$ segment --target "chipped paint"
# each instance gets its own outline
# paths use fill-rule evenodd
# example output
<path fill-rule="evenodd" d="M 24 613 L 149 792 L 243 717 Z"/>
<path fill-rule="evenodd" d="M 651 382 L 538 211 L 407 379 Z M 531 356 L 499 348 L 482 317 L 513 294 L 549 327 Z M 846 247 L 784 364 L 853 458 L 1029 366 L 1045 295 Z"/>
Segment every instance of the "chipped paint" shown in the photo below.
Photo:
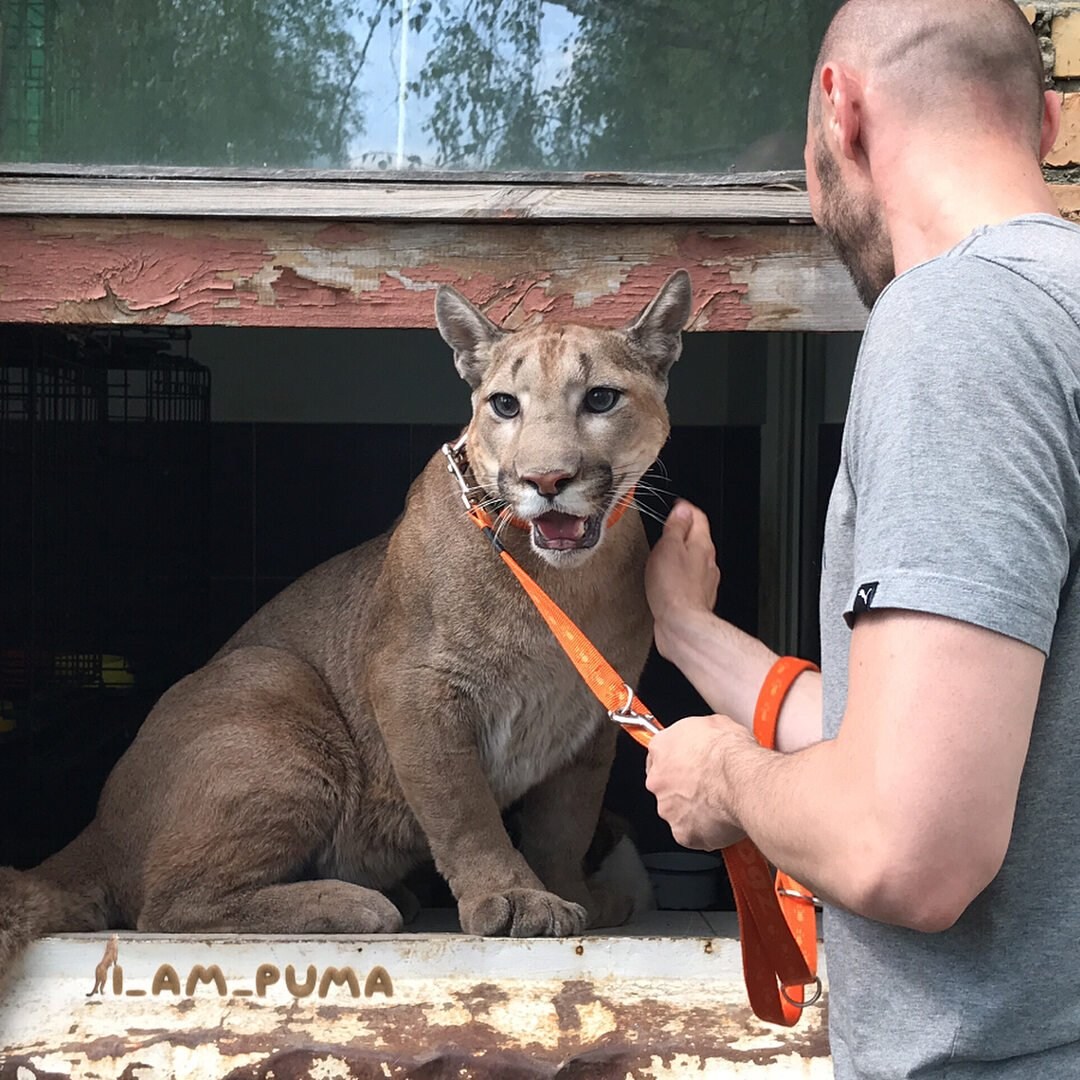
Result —
<path fill-rule="evenodd" d="M 452 934 L 320 939 L 166 937 L 120 934 L 114 956 L 105 934 L 46 939 L 31 947 L 16 967 L 0 1002 L 0 1078 L 15 1080 L 91 1077 L 258 1080 L 362 1078 L 498 1080 L 591 1080 L 738 1076 L 824 1078 L 831 1075 L 822 1008 L 810 1009 L 793 1031 L 757 1021 L 745 1004 L 738 943 L 734 939 L 591 937 L 566 941 L 478 939 Z M 325 994 L 297 994 L 280 979 L 265 981 L 262 995 L 247 994 L 261 970 L 302 972 L 385 971 L 384 991 L 367 997 L 344 977 L 328 980 Z M 106 978 L 100 993 L 86 994 L 87 985 L 105 959 L 124 974 L 121 986 Z M 178 975 L 147 994 L 163 966 Z M 191 979 L 189 972 L 213 970 L 221 977 Z"/>
<path fill-rule="evenodd" d="M 19 218 L 0 218 L 0 321 L 19 322 L 354 327 L 433 327 L 433 292 L 441 283 L 453 283 L 497 320 L 515 327 L 549 318 L 584 318 L 602 325 L 626 325 L 674 268 L 689 268 L 694 286 L 693 330 L 860 329 L 866 313 L 823 237 L 812 226 L 576 225 L 471 224 L 271 221 Z"/>

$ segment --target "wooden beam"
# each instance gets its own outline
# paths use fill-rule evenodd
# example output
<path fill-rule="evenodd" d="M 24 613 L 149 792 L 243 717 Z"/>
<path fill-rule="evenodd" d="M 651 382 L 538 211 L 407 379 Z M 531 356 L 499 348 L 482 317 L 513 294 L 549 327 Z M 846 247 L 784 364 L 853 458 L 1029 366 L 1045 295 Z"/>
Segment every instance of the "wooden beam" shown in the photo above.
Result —
<path fill-rule="evenodd" d="M 683 221 L 811 224 L 804 173 L 736 174 L 729 176 L 646 174 L 479 174 L 425 174 L 421 181 L 398 172 L 379 179 L 336 171 L 266 170 L 232 171 L 198 168 L 162 170 L 128 166 L 0 166 L 0 215 L 137 216 L 320 219 L 388 221 Z M 1080 184 L 1057 182 L 1052 170 L 1047 175 L 1063 213 L 1075 219 Z"/>
<path fill-rule="evenodd" d="M 636 313 L 673 269 L 686 266 L 695 283 L 694 330 L 840 331 L 862 329 L 866 316 L 846 274 L 817 228 L 805 225 L 721 225 L 616 223 L 544 225 L 533 224 L 329 222 L 302 220 L 16 217 L 0 218 L 0 321 L 32 323 L 357 327 L 433 327 L 433 293 L 440 282 L 454 283 L 499 321 L 514 327 L 551 316 L 619 326 Z"/>
<path fill-rule="evenodd" d="M 788 187 L 805 190 L 805 172 L 801 170 L 750 172 L 634 172 L 614 170 L 569 171 L 537 170 L 393 169 L 329 169 L 265 167 L 177 166 L 122 164 L 27 163 L 0 162 L 0 177 L 31 177 L 170 180 L 174 179 L 231 181 L 246 180 L 309 182 L 346 181 L 356 185 L 376 185 L 422 182 L 447 185 L 470 183 L 493 185 L 567 185 L 608 184 L 626 186 L 758 188 Z"/>
<path fill-rule="evenodd" d="M 806 192 L 785 188 L 680 186 L 668 187 L 599 183 L 571 184 L 389 182 L 324 180 L 79 178 L 0 176 L 0 215 L 158 216 L 173 217 L 360 219 L 371 221 L 461 220 L 578 222 L 610 220 L 782 222 L 811 223 Z"/>

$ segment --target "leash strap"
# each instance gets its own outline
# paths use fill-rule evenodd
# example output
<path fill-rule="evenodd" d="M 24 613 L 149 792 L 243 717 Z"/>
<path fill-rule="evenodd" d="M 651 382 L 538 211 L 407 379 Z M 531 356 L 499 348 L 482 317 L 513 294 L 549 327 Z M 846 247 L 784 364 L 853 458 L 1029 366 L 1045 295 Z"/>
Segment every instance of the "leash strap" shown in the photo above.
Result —
<path fill-rule="evenodd" d="M 822 986 L 816 974 L 817 948 L 814 897 L 781 871 L 773 878 L 765 858 L 748 838 L 721 850 L 734 895 L 740 932 L 744 978 L 752 1010 L 761 1019 L 784 1026 L 796 1025 L 803 1009 L 819 1000 Z M 585 635 L 504 549 L 499 555 L 519 581 L 581 676 L 613 719 L 644 747 L 662 727 Z M 757 713 L 774 729 L 785 689 L 774 677 L 767 680 Z M 789 662 L 782 671 L 790 681 L 813 664 L 784 657 Z"/>
<path fill-rule="evenodd" d="M 740 913 L 741 938 L 743 943 L 744 972 L 752 1001 L 757 995 L 769 1017 L 755 1006 L 754 1011 L 764 1019 L 789 1026 L 796 1023 L 803 1009 L 821 998 L 822 986 L 817 974 L 816 898 L 786 873 L 778 870 L 770 886 L 772 907 L 754 915 L 752 934 Z M 753 732 L 758 743 L 768 749 L 774 749 L 780 710 L 791 685 L 805 671 L 818 670 L 816 665 L 807 660 L 789 656 L 779 658 L 770 669 L 757 699 L 753 721 Z M 727 864 L 729 851 L 743 856 L 743 845 L 749 845 L 753 852 L 754 874 L 763 866 L 768 879 L 768 869 L 765 860 L 748 839 L 722 851 Z M 761 903 L 756 894 L 743 896 L 746 905 Z M 764 966 L 756 954 L 768 953 L 769 964 Z M 760 938 L 760 946 L 753 941 L 752 935 Z M 769 979 L 769 967 L 776 975 Z M 736 891 L 737 908 L 741 901 Z"/>
<path fill-rule="evenodd" d="M 816 922 L 813 896 L 781 871 L 773 878 L 766 860 L 748 838 L 721 850 L 732 887 L 738 918 L 745 981 L 752 1010 L 760 1019 L 783 1026 L 794 1026 L 806 1007 L 819 1001 L 822 987 L 816 972 Z M 505 549 L 496 537 L 491 516 L 471 499 L 457 458 L 464 446 L 463 440 L 443 448 L 449 471 L 457 477 L 469 518 L 482 530 L 505 565 L 513 573 L 581 677 L 614 721 L 644 747 L 663 727 L 590 640 Z M 773 749 L 779 712 L 788 689 L 801 672 L 817 668 L 811 662 L 784 656 L 771 669 L 757 701 L 754 720 L 754 735 L 763 746 Z M 616 511 L 620 517 L 627 500 Z"/>

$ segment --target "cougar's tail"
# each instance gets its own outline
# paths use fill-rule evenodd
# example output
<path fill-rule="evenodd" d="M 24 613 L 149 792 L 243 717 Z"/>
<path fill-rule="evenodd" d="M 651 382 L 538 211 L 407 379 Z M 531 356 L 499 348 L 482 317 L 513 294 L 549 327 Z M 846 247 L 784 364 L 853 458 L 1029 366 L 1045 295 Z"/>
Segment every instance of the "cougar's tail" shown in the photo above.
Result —
<path fill-rule="evenodd" d="M 33 870 L 19 871 L 9 868 L 0 868 L 0 985 L 5 980 L 13 962 L 25 947 L 38 937 L 51 933 L 102 930 L 109 926 L 103 868 L 98 858 L 97 846 L 93 823 L 69 845 Z"/>

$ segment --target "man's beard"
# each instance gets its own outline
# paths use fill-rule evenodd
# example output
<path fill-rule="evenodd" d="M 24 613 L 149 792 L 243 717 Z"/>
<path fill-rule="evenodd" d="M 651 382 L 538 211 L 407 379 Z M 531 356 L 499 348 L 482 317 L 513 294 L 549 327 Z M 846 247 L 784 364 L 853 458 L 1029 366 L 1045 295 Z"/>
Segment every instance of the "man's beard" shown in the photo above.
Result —
<path fill-rule="evenodd" d="M 880 207 L 876 201 L 860 203 L 843 187 L 838 166 L 823 144 L 823 138 L 815 139 L 814 162 L 820 188 L 820 225 L 851 277 L 860 298 L 867 308 L 871 308 L 883 290 L 896 275 L 891 244 Z"/>

